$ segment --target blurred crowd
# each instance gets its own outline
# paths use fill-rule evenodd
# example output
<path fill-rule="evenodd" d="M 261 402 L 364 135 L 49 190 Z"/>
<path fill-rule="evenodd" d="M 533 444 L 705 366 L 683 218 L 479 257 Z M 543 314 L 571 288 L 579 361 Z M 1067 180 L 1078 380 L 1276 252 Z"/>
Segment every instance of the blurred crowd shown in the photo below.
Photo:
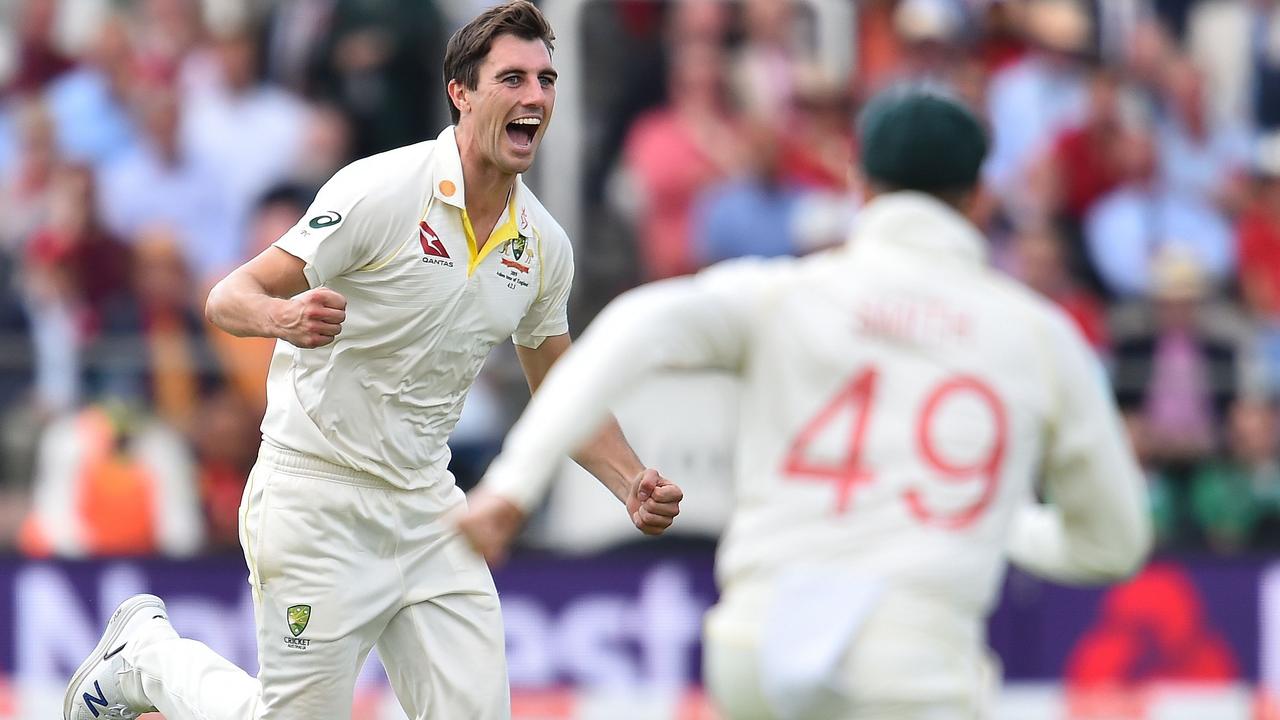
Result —
<path fill-rule="evenodd" d="M 602 0 L 585 6 L 580 28 L 562 27 L 559 43 L 589 58 L 577 83 L 584 117 L 581 236 L 576 239 L 579 285 L 572 319 L 578 328 L 608 299 L 638 282 L 685 274 L 727 257 L 813 253 L 841 242 L 859 209 L 854 116 L 869 95 L 900 81 L 945 84 L 985 116 L 994 137 L 977 218 L 992 239 L 993 262 L 1063 307 L 1100 352 L 1150 481 L 1161 540 L 1169 550 L 1232 553 L 1280 548 L 1280 0 L 859 0 L 846 15 L 823 12 L 851 0 Z M 487 2 L 472 0 L 18 0 L 0 10 L 7 37 L 0 36 L 0 547 L 37 557 L 234 551 L 240 493 L 255 456 L 271 341 L 233 339 L 207 325 L 201 310 L 205 293 L 227 270 L 263 249 L 300 218 L 319 185 L 353 158 L 434 137 L 448 117 L 439 77 L 444 38 Z M 473 392 L 453 444 L 459 482 L 474 483 L 521 403 L 520 377 L 511 357 L 496 357 Z M 848 16 L 852 72 L 820 52 L 821 23 Z"/>

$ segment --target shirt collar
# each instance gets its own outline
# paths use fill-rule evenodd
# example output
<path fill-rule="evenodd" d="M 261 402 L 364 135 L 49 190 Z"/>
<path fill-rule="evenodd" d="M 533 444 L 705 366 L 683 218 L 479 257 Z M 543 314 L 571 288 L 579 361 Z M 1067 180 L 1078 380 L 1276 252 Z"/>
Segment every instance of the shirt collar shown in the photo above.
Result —
<path fill-rule="evenodd" d="M 465 188 L 460 156 L 454 125 L 445 128 L 437 137 L 432 157 L 432 193 L 434 198 L 465 212 Z M 517 175 L 512 191 L 514 196 L 509 204 L 511 212 L 509 219 L 518 234 L 530 238 L 535 231 L 532 221 L 533 215 L 529 208 L 529 192 L 523 182 L 521 175 Z M 478 232 L 486 231 L 478 228 Z"/>
<path fill-rule="evenodd" d="M 988 260 L 987 240 L 976 227 L 952 207 L 928 194 L 911 191 L 899 191 L 877 197 L 865 206 L 858 215 L 849 242 L 855 253 L 861 248 L 890 247 L 917 251 L 939 258 L 947 258 L 971 264 L 986 264 Z"/>

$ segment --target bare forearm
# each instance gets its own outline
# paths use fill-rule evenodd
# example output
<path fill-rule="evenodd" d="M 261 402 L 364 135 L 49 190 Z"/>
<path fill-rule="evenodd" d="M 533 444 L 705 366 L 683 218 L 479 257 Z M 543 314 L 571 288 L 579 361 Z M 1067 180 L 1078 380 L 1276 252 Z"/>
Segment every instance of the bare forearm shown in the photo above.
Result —
<path fill-rule="evenodd" d="M 619 425 L 613 416 L 609 415 L 603 423 L 599 431 L 573 457 L 574 461 L 594 476 L 621 501 L 626 502 L 631 485 L 636 476 L 646 468 L 625 438 Z"/>
<path fill-rule="evenodd" d="M 233 273 L 221 281 L 211 290 L 206 305 L 206 313 L 208 320 L 221 329 L 237 337 L 280 337 L 280 324 L 276 319 L 288 301 L 272 296 L 248 273 Z"/>

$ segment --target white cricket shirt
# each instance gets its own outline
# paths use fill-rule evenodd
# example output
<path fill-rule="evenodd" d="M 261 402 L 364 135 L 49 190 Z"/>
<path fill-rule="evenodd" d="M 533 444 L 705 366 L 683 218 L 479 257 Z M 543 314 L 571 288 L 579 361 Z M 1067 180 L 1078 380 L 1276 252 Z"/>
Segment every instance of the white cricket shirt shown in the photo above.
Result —
<path fill-rule="evenodd" d="M 628 293 L 609 306 L 552 370 L 487 474 L 483 486 L 529 508 L 539 496 L 557 460 L 587 437 L 613 400 L 645 374 L 660 368 L 720 368 L 741 377 L 739 436 L 735 457 L 736 506 L 719 550 L 717 572 L 722 585 L 766 581 L 798 563 L 845 566 L 912 596 L 938 598 L 969 618 L 986 612 L 994 599 L 1012 540 L 1016 559 L 1044 575 L 1065 580 L 1107 579 L 1133 571 L 1151 540 L 1143 480 L 1129 448 L 1099 363 L 1061 311 L 987 265 L 984 237 L 960 215 L 930 196 L 903 192 L 880 197 L 864 207 L 847 247 L 805 258 L 729 262 L 693 277 L 660 282 Z M 1053 507 L 1031 507 L 1033 481 L 1043 475 Z"/>
<path fill-rule="evenodd" d="M 565 233 L 518 177 L 506 215 L 481 249 L 464 208 L 465 186 L 452 126 L 435 139 L 359 160 L 341 170 L 323 187 L 303 219 L 274 244 L 305 262 L 305 274 L 311 287 L 326 286 L 347 298 L 346 320 L 333 344 L 306 350 L 278 340 L 268 375 L 268 407 L 262 427 L 265 442 L 386 478 L 393 485 L 409 489 L 428 486 L 448 477 L 448 438 L 459 417 L 466 395 L 492 346 L 508 337 L 528 348 L 568 331 L 566 308 L 573 275 L 571 245 Z"/>

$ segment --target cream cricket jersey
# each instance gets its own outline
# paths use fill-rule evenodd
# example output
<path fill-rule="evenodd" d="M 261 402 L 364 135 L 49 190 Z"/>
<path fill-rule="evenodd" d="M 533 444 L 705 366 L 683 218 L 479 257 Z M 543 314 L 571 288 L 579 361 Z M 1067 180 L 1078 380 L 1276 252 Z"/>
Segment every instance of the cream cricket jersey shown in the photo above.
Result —
<path fill-rule="evenodd" d="M 985 241 L 974 227 L 945 205 L 923 194 L 895 192 L 865 206 L 847 247 L 805 258 L 728 262 L 694 277 L 661 282 L 628 293 L 607 308 L 551 372 L 485 477 L 484 486 L 527 508 L 537 499 L 557 460 L 586 438 L 609 404 L 642 375 L 660 368 L 721 368 L 741 377 L 739 440 L 735 456 L 736 507 L 719 551 L 717 569 L 722 585 L 766 579 L 797 563 L 841 564 L 911 594 L 939 598 L 969 616 L 990 609 L 1011 541 L 1015 560 L 1047 576 L 1064 580 L 1109 579 L 1135 569 L 1151 540 L 1143 483 L 1099 364 L 1062 312 L 986 265 Z M 1033 479 L 1042 475 L 1053 506 L 1032 506 Z"/>
<path fill-rule="evenodd" d="M 317 349 L 303 349 L 278 341 L 268 375 L 268 407 L 262 428 L 265 442 L 379 476 L 402 488 L 425 487 L 445 477 L 450 454 L 446 442 L 459 416 L 468 391 L 492 346 L 506 338 L 534 348 L 544 339 L 567 332 L 566 304 L 572 281 L 572 255 L 568 236 L 518 178 L 506 213 L 485 244 L 465 212 L 463 174 L 452 127 L 435 139 L 359 160 L 338 172 L 321 190 L 305 216 L 275 244 L 303 261 L 310 286 L 326 286 L 347 298 L 346 320 L 335 342 Z"/>

